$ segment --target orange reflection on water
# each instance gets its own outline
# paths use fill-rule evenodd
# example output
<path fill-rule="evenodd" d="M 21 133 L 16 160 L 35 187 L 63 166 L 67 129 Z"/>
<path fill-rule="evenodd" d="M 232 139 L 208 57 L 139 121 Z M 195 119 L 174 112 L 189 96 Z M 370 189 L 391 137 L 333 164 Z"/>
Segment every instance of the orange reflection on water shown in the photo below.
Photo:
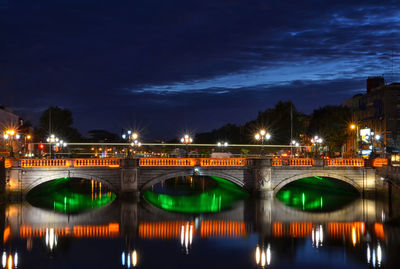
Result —
<path fill-rule="evenodd" d="M 143 222 L 139 223 L 139 227 L 138 232 L 140 237 L 148 239 L 164 239 L 179 238 L 181 234 L 181 227 L 188 223 L 185 221 L 164 221 L 162 222 Z M 189 224 L 194 226 L 194 222 L 192 220 Z"/>
<path fill-rule="evenodd" d="M 247 232 L 246 231 L 245 223 L 241 221 L 234 221 L 212 220 L 206 220 L 201 222 L 200 232 L 200 236 L 204 238 L 211 237 L 241 237 L 246 236 Z"/>
<path fill-rule="evenodd" d="M 201 237 L 205 238 L 212 237 L 242 237 L 247 235 L 246 227 L 244 222 L 240 221 L 209 220 L 201 221 L 199 226 L 198 231 Z M 139 223 L 139 235 L 141 238 L 152 239 L 164 239 L 179 238 L 181 235 L 181 227 L 187 225 L 187 221 L 166 221 L 162 222 L 143 222 Z M 192 220 L 188 225 L 195 227 L 194 222 Z M 193 233 L 194 235 L 196 231 L 194 227 Z"/>
<path fill-rule="evenodd" d="M 384 228 L 382 223 L 374 223 L 374 230 L 375 234 L 378 238 L 383 240 L 385 239 L 385 235 Z"/>
<path fill-rule="evenodd" d="M 110 238 L 119 236 L 119 223 L 110 223 L 107 225 L 77 225 L 72 227 L 72 229 L 69 227 L 60 227 L 54 228 L 54 233 L 62 237 L 66 236 L 79 237 L 105 237 Z M 45 235 L 47 227 L 33 228 L 28 225 L 22 225 L 20 228 L 20 237 L 24 238 L 35 237 L 42 237 Z"/>
<path fill-rule="evenodd" d="M 350 222 L 346 223 L 342 222 L 329 222 L 328 225 L 328 233 L 330 237 L 340 239 L 344 236 L 349 239 L 351 238 L 353 245 L 355 245 L 360 242 L 360 237 L 364 234 L 365 228 L 365 223 L 363 222 Z"/>
<path fill-rule="evenodd" d="M 309 222 L 291 222 L 289 226 L 285 225 L 281 222 L 274 222 L 272 228 L 273 236 L 276 237 L 280 237 L 287 236 L 301 238 L 306 237 L 311 235 L 312 231 L 315 226 L 313 223 Z"/>

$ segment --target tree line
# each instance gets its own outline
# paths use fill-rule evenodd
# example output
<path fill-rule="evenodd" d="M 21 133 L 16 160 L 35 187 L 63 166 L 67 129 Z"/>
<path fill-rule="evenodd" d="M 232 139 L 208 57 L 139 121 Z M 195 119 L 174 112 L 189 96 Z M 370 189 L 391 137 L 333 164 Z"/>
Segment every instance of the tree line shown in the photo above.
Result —
<path fill-rule="evenodd" d="M 321 107 L 314 110 L 312 114 L 308 115 L 298 111 L 293 103 L 289 101 L 285 102 L 279 101 L 273 108 L 269 108 L 264 111 L 259 112 L 256 119 L 249 121 L 242 125 L 228 124 L 209 132 L 199 133 L 195 135 L 195 139 L 196 143 L 215 143 L 218 141 L 227 141 L 232 144 L 255 144 L 254 134 L 263 129 L 271 134 L 271 138 L 269 144 L 287 145 L 291 143 L 291 138 L 299 142 L 303 145 L 309 143 L 311 138 L 317 135 L 324 139 L 324 143 L 329 149 L 330 153 L 341 151 L 342 146 L 348 138 L 347 126 L 351 118 L 350 110 L 346 107 L 339 105 L 332 106 L 332 105 Z"/>

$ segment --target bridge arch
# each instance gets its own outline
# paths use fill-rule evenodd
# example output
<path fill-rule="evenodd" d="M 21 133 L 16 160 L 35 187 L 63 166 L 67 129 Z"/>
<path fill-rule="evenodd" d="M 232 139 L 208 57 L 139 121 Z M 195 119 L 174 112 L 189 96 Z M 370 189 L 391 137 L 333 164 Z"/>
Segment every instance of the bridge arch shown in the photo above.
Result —
<path fill-rule="evenodd" d="M 69 173 L 61 172 L 55 172 L 39 178 L 33 181 L 28 185 L 27 185 L 25 189 L 26 193 L 27 193 L 36 187 L 43 183 L 44 183 L 61 178 L 69 177 L 72 178 L 81 178 L 87 180 L 94 180 L 101 183 L 108 188 L 113 192 L 117 192 L 118 191 L 115 186 L 114 186 L 108 181 L 102 178 L 84 173 L 78 172 Z"/>
<path fill-rule="evenodd" d="M 313 172 L 308 172 L 295 175 L 294 176 L 288 177 L 282 180 L 277 184 L 273 187 L 274 193 L 278 193 L 284 186 L 292 182 L 303 178 L 319 176 L 317 177 L 327 177 L 337 179 L 345 182 L 354 187 L 360 193 L 362 193 L 362 186 L 361 186 L 354 180 L 347 176 L 336 173 L 329 172 L 315 171 L 311 171 Z"/>
<path fill-rule="evenodd" d="M 185 171 L 179 170 L 181 171 L 175 170 L 177 171 L 173 171 L 166 173 L 161 173 L 158 175 L 153 177 L 144 184 L 142 186 L 140 189 L 141 192 L 146 190 L 150 188 L 152 186 L 162 181 L 172 178 L 182 176 L 193 176 L 194 174 L 193 170 L 183 170 Z M 229 174 L 220 170 L 199 170 L 199 172 L 195 174 L 201 176 L 213 176 L 222 178 L 227 180 L 237 185 L 242 188 L 246 187 L 245 186 L 244 180 Z"/>

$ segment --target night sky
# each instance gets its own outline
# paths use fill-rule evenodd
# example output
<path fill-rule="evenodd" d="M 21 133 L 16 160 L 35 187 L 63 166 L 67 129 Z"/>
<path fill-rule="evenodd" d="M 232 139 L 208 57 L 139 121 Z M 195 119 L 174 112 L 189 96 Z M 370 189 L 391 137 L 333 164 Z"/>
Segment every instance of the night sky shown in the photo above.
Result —
<path fill-rule="evenodd" d="M 141 129 L 145 140 L 178 138 L 186 129 L 193 133 L 207 131 L 227 123 L 243 123 L 256 117 L 257 113 L 271 107 L 279 100 L 292 100 L 300 111 L 308 113 L 321 106 L 329 104 L 343 104 L 343 100 L 365 91 L 365 78 L 384 74 L 387 82 L 400 82 L 400 0 L 314 0 L 211 0 L 147 0 L 143 1 L 129 0 L 37 0 L 0 0 L 0 104 L 10 107 L 18 114 L 35 124 L 42 111 L 51 105 L 71 109 L 76 126 L 83 134 L 90 129 L 105 129 L 115 132 L 131 127 Z"/>

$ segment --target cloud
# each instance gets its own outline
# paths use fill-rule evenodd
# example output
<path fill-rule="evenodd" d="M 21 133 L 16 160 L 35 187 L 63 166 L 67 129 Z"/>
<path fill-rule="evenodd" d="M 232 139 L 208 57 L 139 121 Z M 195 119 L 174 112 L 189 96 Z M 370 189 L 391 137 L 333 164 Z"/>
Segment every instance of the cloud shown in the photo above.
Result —
<path fill-rule="evenodd" d="M 230 121 L 245 121 L 277 100 L 294 96 L 305 111 L 311 111 L 313 107 L 331 102 L 348 95 L 341 90 L 357 91 L 363 88 L 366 76 L 385 74 L 389 80 L 400 80 L 398 71 L 392 76 L 392 58 L 395 72 L 400 67 L 400 55 L 397 44 L 400 37 L 399 1 L 358 0 L 352 1 L 306 1 L 218 0 L 214 1 L 152 0 L 147 1 L 65 0 L 55 1 L 44 0 L 40 1 L 11 1 L 0 7 L 0 26 L 3 40 L 0 44 L 0 91 L 9 93 L 2 98 L 5 105 L 24 108 L 20 109 L 28 118 L 37 119 L 38 113 L 29 111 L 53 105 L 70 107 L 78 117 L 77 126 L 82 130 L 105 127 L 115 130 L 135 118 L 140 118 L 146 126 L 166 125 L 168 114 L 173 117 L 173 125 L 193 123 L 192 118 L 199 119 L 200 129 Z M 207 124 L 203 124 L 205 112 L 213 120 Z M 166 128 L 157 133 L 170 134 L 173 130 Z M 98 115 L 103 121 L 94 120 Z"/>

